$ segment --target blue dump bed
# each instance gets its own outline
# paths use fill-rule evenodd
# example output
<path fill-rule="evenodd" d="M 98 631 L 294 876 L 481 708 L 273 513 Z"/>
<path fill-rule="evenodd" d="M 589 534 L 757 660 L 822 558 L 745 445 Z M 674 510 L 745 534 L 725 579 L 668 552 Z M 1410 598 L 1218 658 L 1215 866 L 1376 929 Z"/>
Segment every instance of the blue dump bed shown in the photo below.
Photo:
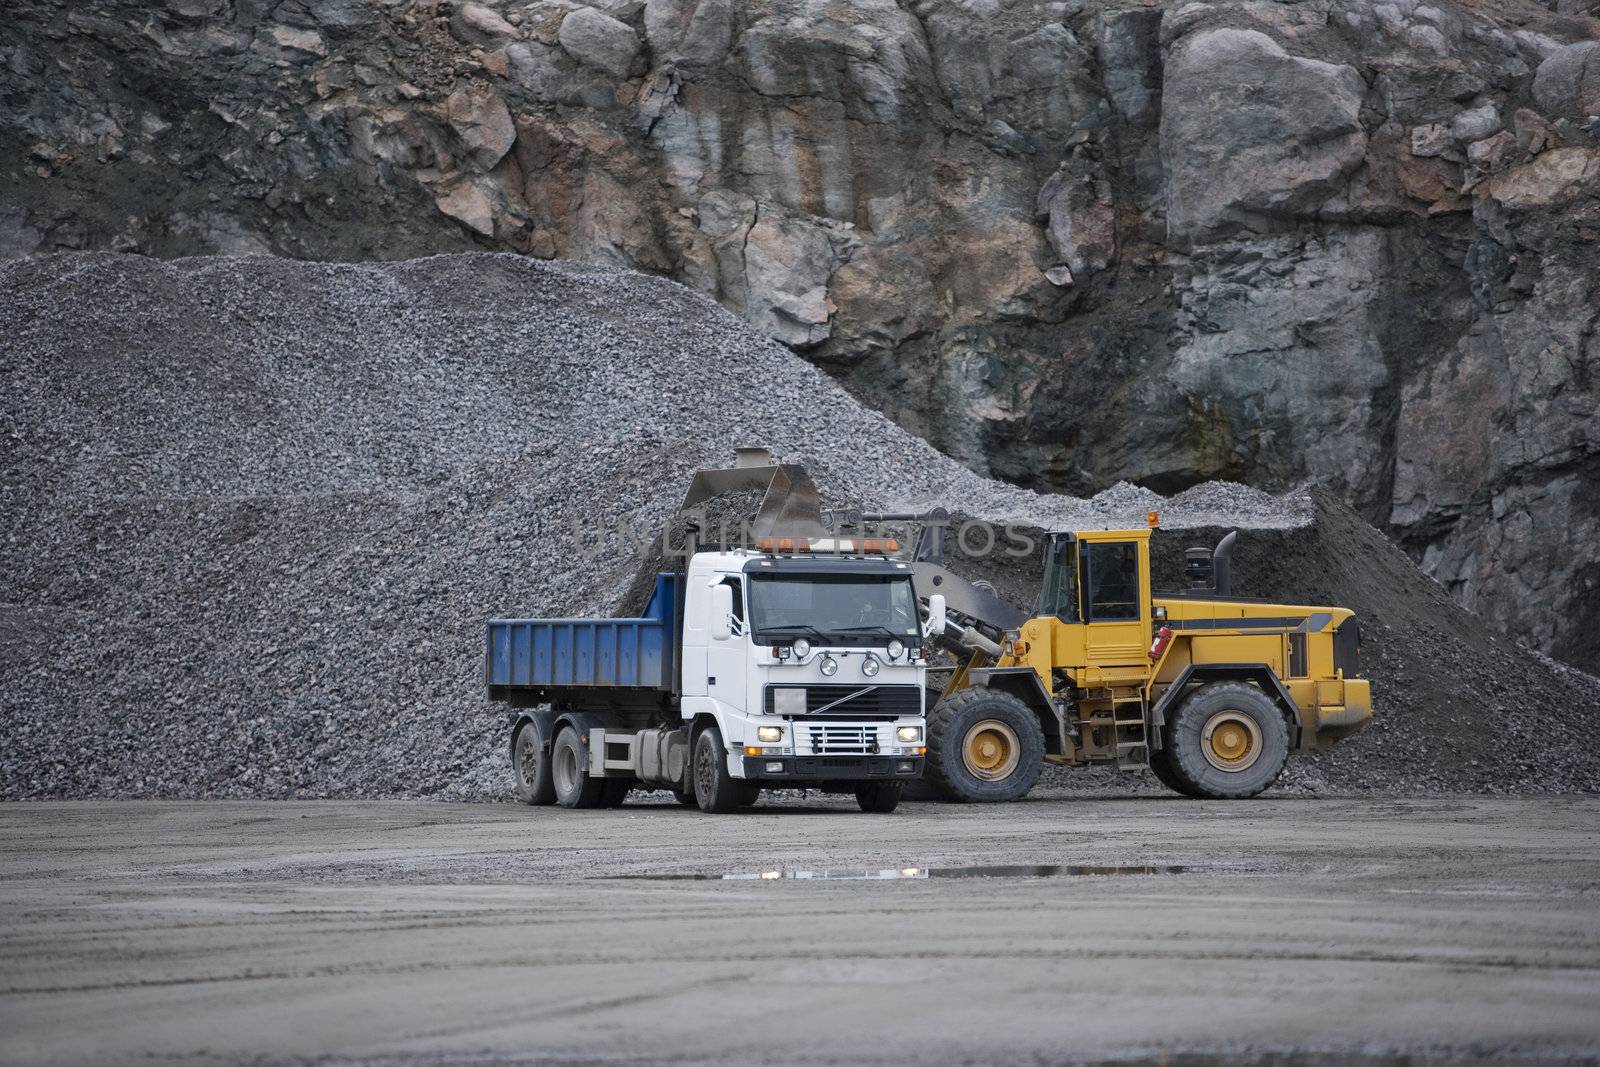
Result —
<path fill-rule="evenodd" d="M 660 572 L 642 618 L 592 619 L 510 619 L 489 621 L 486 632 L 486 679 L 492 699 L 511 695 L 503 690 L 540 690 L 575 687 L 622 687 L 638 689 L 671 690 L 674 683 L 673 667 L 679 576 Z"/>

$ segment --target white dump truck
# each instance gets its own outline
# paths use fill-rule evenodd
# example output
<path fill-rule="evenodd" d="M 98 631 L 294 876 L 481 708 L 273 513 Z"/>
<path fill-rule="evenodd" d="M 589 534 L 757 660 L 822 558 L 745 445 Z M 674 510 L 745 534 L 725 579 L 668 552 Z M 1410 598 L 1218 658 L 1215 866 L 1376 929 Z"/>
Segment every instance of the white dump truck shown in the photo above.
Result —
<path fill-rule="evenodd" d="M 925 756 L 926 633 L 943 626 L 941 601 L 920 612 L 910 564 L 892 557 L 893 541 L 831 538 L 816 519 L 815 491 L 801 468 L 772 463 L 764 452 L 746 451 L 735 469 L 699 472 L 685 502 L 685 510 L 733 491 L 766 486 L 748 547 L 693 552 L 682 569 L 661 569 L 639 617 L 594 619 L 498 619 L 486 626 L 486 675 L 489 697 L 511 706 L 511 753 L 519 797 L 526 803 L 592 808 L 620 804 L 632 788 L 670 788 L 681 803 L 723 813 L 754 803 L 763 787 L 853 793 L 864 812 L 893 812 L 906 781 L 920 776 Z"/>

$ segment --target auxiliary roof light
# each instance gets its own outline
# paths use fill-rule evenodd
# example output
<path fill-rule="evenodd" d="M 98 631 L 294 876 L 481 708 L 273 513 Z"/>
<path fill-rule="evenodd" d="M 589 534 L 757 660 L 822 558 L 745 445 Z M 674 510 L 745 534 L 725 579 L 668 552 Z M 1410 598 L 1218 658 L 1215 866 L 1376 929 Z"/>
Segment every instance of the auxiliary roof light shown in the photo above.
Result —
<path fill-rule="evenodd" d="M 884 554 L 898 552 L 900 548 L 898 540 L 893 538 L 813 538 L 769 537 L 758 538 L 756 545 L 757 551 L 779 554 L 809 553 Z"/>

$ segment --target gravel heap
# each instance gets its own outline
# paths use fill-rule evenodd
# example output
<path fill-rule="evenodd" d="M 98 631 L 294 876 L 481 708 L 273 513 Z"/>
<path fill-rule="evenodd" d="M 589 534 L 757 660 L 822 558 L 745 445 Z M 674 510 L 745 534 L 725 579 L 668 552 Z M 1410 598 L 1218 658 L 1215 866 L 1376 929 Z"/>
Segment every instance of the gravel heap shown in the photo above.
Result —
<path fill-rule="evenodd" d="M 729 463 L 734 445 L 761 444 L 809 468 L 830 502 L 900 510 L 944 504 L 994 519 L 1055 528 L 1136 524 L 1154 506 L 1168 529 L 1236 523 L 1316 540 L 1309 496 L 1276 498 L 1219 482 L 1169 499 L 1119 485 L 1090 500 L 1043 496 L 978 477 L 860 405 L 816 369 L 679 284 L 618 270 L 476 254 L 389 264 L 339 265 L 250 258 L 165 261 L 87 253 L 0 264 L 0 332 L 6 385 L 0 574 L 0 686 L 9 741 L 0 757 L 0 797 L 173 796 L 506 796 L 503 720 L 482 696 L 482 622 L 491 615 L 584 615 L 612 610 L 696 467 Z M 1517 692 L 1556 670 L 1513 648 L 1498 669 Z M 1448 738 L 1428 750 L 1446 783 L 1458 782 Z M 1329 775 L 1324 788 L 1407 784 Z M 1562 789 L 1536 771 L 1503 781 Z"/>

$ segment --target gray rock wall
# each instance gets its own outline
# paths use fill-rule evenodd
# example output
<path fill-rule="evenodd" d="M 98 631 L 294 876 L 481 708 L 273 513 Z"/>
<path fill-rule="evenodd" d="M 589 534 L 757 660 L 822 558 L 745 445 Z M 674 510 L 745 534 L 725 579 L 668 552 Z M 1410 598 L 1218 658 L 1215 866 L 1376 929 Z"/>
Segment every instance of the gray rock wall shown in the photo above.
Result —
<path fill-rule="evenodd" d="M 1168 493 L 1219 476 L 1275 490 L 1316 478 L 1385 527 L 1461 601 L 1545 651 L 1600 668 L 1600 447 L 1594 383 L 1600 345 L 1600 26 L 1592 0 L 1474 3 L 1338 0 L 1131 3 L 1124 0 L 594 0 L 286 0 L 13 0 L 0 27 L 0 254 L 90 248 L 368 259 L 477 247 L 625 265 L 680 278 L 827 368 L 857 394 L 976 470 L 1039 488 L 1088 493 L 1125 478 Z"/>

